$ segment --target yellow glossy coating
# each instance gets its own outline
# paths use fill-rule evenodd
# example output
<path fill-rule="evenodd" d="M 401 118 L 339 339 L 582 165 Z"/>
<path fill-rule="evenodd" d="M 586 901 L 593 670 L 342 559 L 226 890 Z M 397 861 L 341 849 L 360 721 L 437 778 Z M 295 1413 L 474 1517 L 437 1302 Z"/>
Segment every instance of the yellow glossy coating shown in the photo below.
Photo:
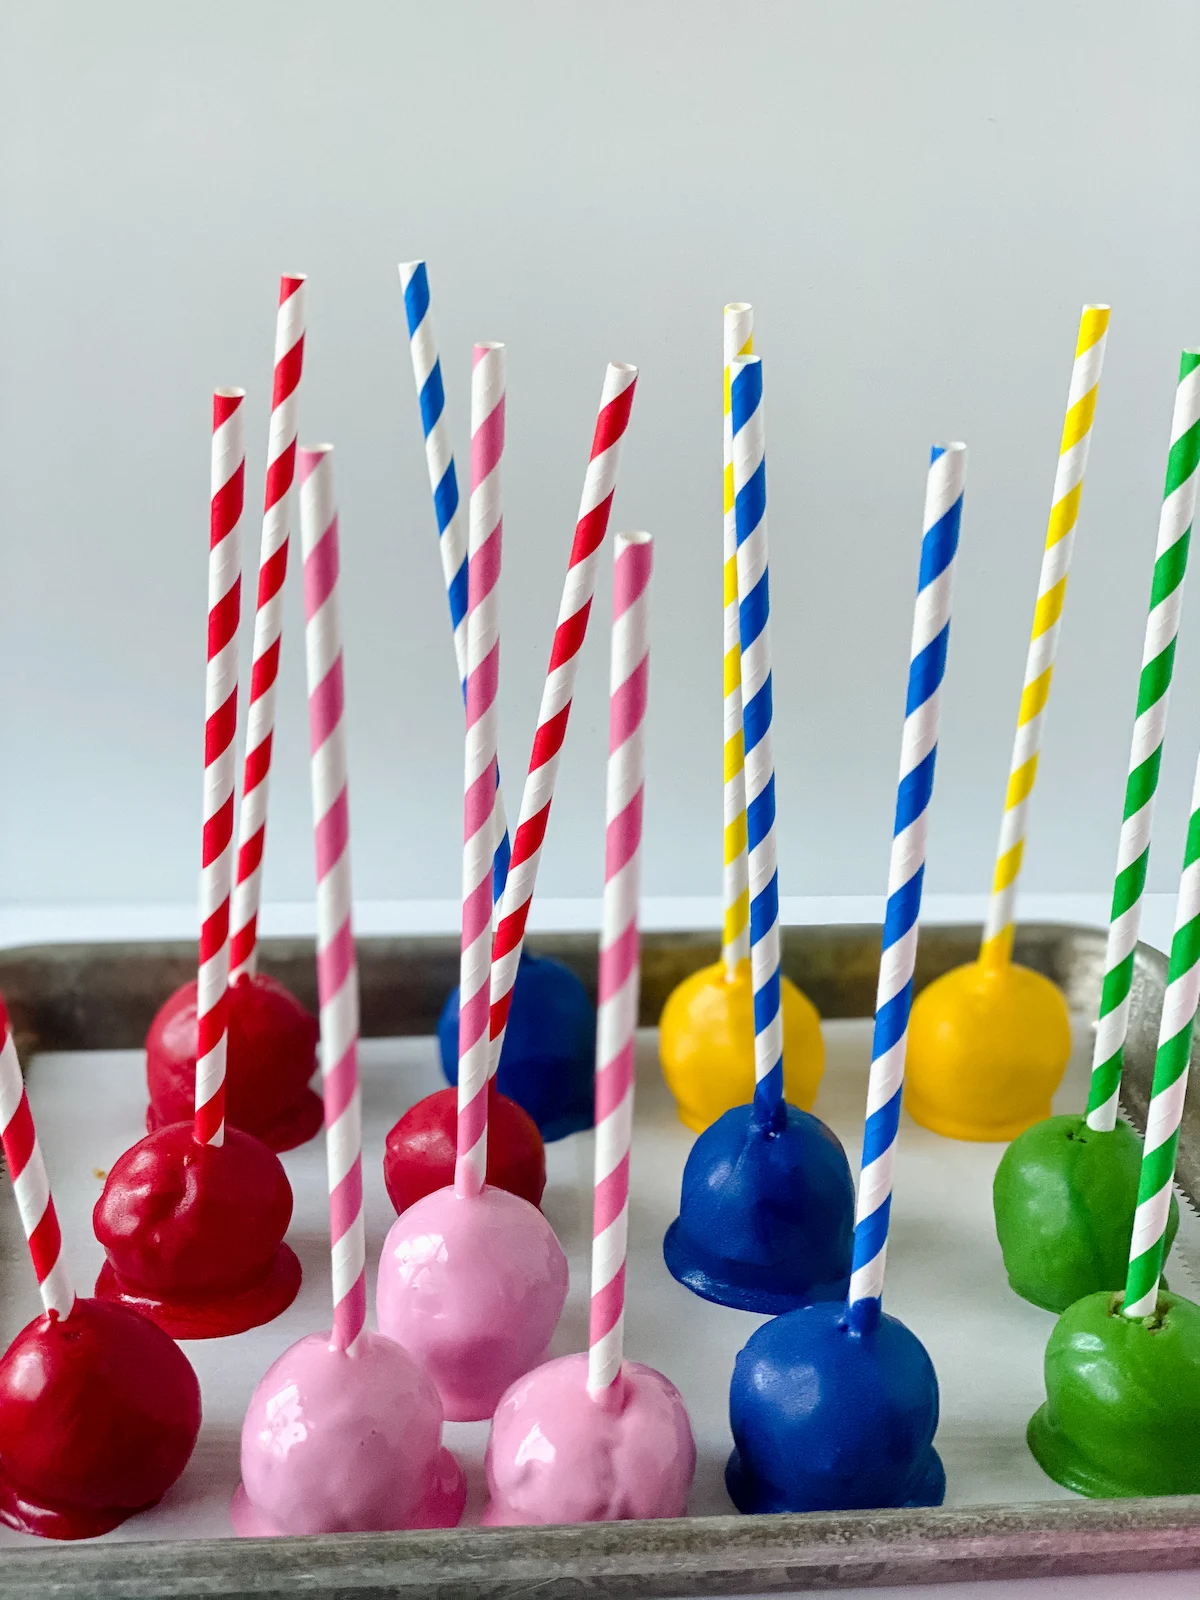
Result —
<path fill-rule="evenodd" d="M 722 961 L 700 970 L 679 984 L 667 1000 L 660 1021 L 660 1057 L 666 1082 L 676 1100 L 681 1122 L 699 1134 L 728 1110 L 753 1099 L 755 1081 L 752 983 L 750 961 L 742 960 L 730 978 Z M 812 1108 L 824 1069 L 824 1048 L 818 1013 L 806 996 L 785 977 L 781 981 L 784 1089 L 786 1101 L 806 1111 Z"/>
<path fill-rule="evenodd" d="M 927 986 L 915 999 L 909 1026 L 904 1104 L 916 1122 L 950 1138 L 979 1141 L 1009 1141 L 1051 1113 L 1051 1098 L 1063 1076 L 1072 1048 L 1067 1004 L 1059 988 L 1043 975 L 1015 963 L 980 960 L 951 970 Z"/>

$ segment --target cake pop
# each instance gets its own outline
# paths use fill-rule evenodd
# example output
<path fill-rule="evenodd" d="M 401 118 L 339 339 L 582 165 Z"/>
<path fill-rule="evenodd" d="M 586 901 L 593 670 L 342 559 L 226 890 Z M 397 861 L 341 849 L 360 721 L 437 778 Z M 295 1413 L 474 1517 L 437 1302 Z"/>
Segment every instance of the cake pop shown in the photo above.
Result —
<path fill-rule="evenodd" d="M 1029 802 L 1035 780 L 1042 732 L 1109 321 L 1108 306 L 1085 306 L 1081 318 L 1011 764 L 991 897 L 979 960 L 946 973 L 923 990 L 912 1009 L 905 1105 L 915 1120 L 935 1132 L 963 1140 L 1007 1141 L 1050 1114 L 1052 1096 L 1063 1076 L 1071 1050 L 1069 1012 L 1063 995 L 1047 977 L 1012 962 L 1015 905 Z"/>
<path fill-rule="evenodd" d="M 721 961 L 690 975 L 670 994 L 659 1021 L 659 1050 L 664 1076 L 685 1126 L 700 1134 L 725 1112 L 752 1099 L 755 1080 L 753 989 L 750 961 L 748 869 L 737 564 L 736 516 L 732 456 L 731 362 L 753 352 L 753 310 L 747 303 L 726 304 L 723 317 L 724 563 L 724 923 Z M 816 1009 L 788 978 L 781 979 L 785 1099 L 807 1111 L 812 1109 L 824 1067 L 824 1046 Z"/>
<path fill-rule="evenodd" d="M 380 1329 L 407 1349 L 436 1382 L 448 1420 L 477 1420 L 490 1415 L 504 1389 L 544 1355 L 566 1298 L 567 1261 L 548 1223 L 534 1205 L 504 1190 L 485 1186 L 488 1128 L 492 946 L 492 865 L 496 824 L 496 695 L 498 675 L 498 626 L 496 590 L 501 554 L 499 467 L 504 435 L 504 347 L 476 345 L 472 381 L 472 477 L 467 635 L 466 769 L 465 773 L 460 1043 L 455 1184 L 424 1196 L 399 1217 L 387 1235 L 379 1267 L 377 1306 Z"/>
<path fill-rule="evenodd" d="M 848 1283 L 854 1188 L 841 1143 L 816 1117 L 785 1102 L 783 1094 L 780 952 L 775 833 L 775 793 L 771 738 L 771 685 L 761 364 L 752 355 L 732 361 L 731 403 L 750 884 L 750 918 L 756 1084 L 753 1103 L 728 1110 L 698 1138 L 685 1167 L 679 1216 L 665 1235 L 664 1256 L 671 1274 L 704 1297 L 749 1311 L 778 1312 L 819 1299 L 843 1297 Z"/>
<path fill-rule="evenodd" d="M 649 535 L 618 535 L 614 579 L 610 728 L 606 797 L 606 865 L 599 966 L 593 1262 L 589 1353 L 554 1359 L 513 1384 L 499 1401 L 485 1457 L 490 1497 L 483 1519 L 487 1524 L 535 1524 L 683 1516 L 696 1465 L 696 1449 L 683 1399 L 664 1375 L 639 1363 L 623 1361 L 625 1272 L 639 967 L 638 904 L 648 656 L 647 605 L 652 553 Z"/>
<path fill-rule="evenodd" d="M 0 1360 L 0 1522 L 20 1532 L 60 1539 L 96 1537 L 157 1502 L 182 1473 L 192 1453 L 201 1421 L 200 1390 L 190 1363 L 173 1341 L 148 1321 L 125 1308 L 75 1296 L 62 1256 L 60 1231 L 7 1017 L 0 1001 L 0 1133 L 45 1312 L 21 1330 Z"/>
<path fill-rule="evenodd" d="M 550 1143 L 591 1126 L 595 1060 L 595 1010 L 580 978 L 559 960 L 521 950 L 514 986 L 506 997 L 509 1006 L 497 1070 L 497 1088 L 531 1115 L 543 1140 Z M 459 993 L 458 987 L 448 997 L 438 1020 L 437 1031 L 442 1070 L 450 1084 L 457 1085 L 457 1040 Z"/>
<path fill-rule="evenodd" d="M 385 1186 L 398 1215 L 426 1195 L 453 1183 L 456 1154 L 457 1090 L 448 1088 L 431 1094 L 412 1106 L 387 1133 L 383 1165 Z M 546 1184 L 545 1148 L 535 1123 L 521 1107 L 497 1091 L 495 1078 L 489 1082 L 488 1131 L 486 1184 L 509 1191 L 538 1207 Z"/>
<path fill-rule="evenodd" d="M 287 1349 L 259 1383 L 246 1413 L 241 1440 L 242 1479 L 230 1507 L 235 1532 L 248 1536 L 379 1531 L 456 1525 L 465 1502 L 465 1481 L 458 1465 L 441 1444 L 442 1410 L 434 1386 L 403 1348 L 365 1329 L 366 1302 L 360 1094 L 357 1061 L 359 994 L 352 921 L 341 633 L 338 605 L 338 526 L 333 500 L 331 446 L 299 451 L 301 537 L 303 548 L 312 789 L 317 878 L 318 972 L 334 1301 L 332 1331 L 308 1335 Z"/>
<path fill-rule="evenodd" d="M 1169 1229 L 1171 1195 L 1200 984 L 1200 761 L 1196 771 L 1154 1071 L 1124 1293 L 1102 1290 L 1076 1301 L 1058 1319 L 1047 1346 L 1045 1362 L 1046 1401 L 1030 1421 L 1027 1438 L 1033 1454 L 1049 1477 L 1077 1492 L 1098 1497 L 1200 1493 L 1200 1306 L 1163 1289 L 1161 1276 Z"/>
<path fill-rule="evenodd" d="M 996 1224 L 1010 1281 L 1017 1293 L 1056 1313 L 1093 1291 L 1117 1289 L 1124 1280 L 1137 1197 L 1140 1145 L 1132 1130 L 1117 1119 L 1136 948 L 1149 857 L 1152 817 L 1166 725 L 1167 706 L 1200 463 L 1200 352 L 1182 352 L 1142 661 L 1119 844 L 1086 1117 L 1052 1117 L 1021 1134 L 1003 1155 L 994 1186 Z M 1165 1242 L 1169 1252 L 1179 1216 L 1173 1197 Z"/>
<path fill-rule="evenodd" d="M 923 536 L 878 987 L 849 1294 L 846 1305 L 814 1304 L 783 1315 L 756 1331 L 737 1359 L 729 1396 L 734 1448 L 726 1472 L 727 1489 L 739 1509 L 750 1512 L 797 1512 L 940 1504 L 946 1481 L 933 1442 L 938 1420 L 938 1385 L 924 1345 L 899 1320 L 882 1314 L 882 1294 L 928 822 L 936 759 L 939 703 L 948 643 L 951 593 L 965 477 L 965 446 L 933 449 L 926 490 Z"/>
<path fill-rule="evenodd" d="M 271 1320 L 296 1298 L 301 1276 L 299 1261 L 282 1240 L 291 1217 L 292 1193 L 278 1157 L 255 1137 L 224 1125 L 229 998 L 229 939 L 241 553 L 240 534 L 244 472 L 242 390 L 214 395 L 201 926 L 196 1027 L 195 1109 L 193 1121 L 170 1123 L 149 1134 L 114 1163 L 94 1212 L 94 1226 L 108 1258 L 96 1286 L 97 1296 L 130 1304 L 175 1337 L 214 1337 L 235 1333 Z"/>

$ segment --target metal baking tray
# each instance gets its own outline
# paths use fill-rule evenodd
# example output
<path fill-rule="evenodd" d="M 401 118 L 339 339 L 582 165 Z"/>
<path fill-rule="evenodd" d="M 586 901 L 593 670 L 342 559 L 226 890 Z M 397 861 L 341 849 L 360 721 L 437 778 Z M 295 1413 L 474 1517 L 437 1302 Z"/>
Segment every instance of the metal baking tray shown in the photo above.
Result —
<path fill-rule="evenodd" d="M 10 1547 L 0 1549 L 0 1598 L 69 1596 L 122 1600 L 310 1596 L 354 1600 L 418 1594 L 438 1597 L 707 1596 L 1076 1574 L 1181 1570 L 1200 1566 L 1200 1496 L 1096 1502 L 1068 1499 L 902 1511 L 759 1517 L 696 1515 L 679 1521 L 307 1538 L 259 1541 L 205 1538 Z M 161 998 L 194 974 L 194 944 L 125 944 L 32 947 L 0 952 L 0 980 L 24 1062 L 41 1053 L 138 1049 Z M 368 938 L 359 941 L 363 1037 L 379 1039 L 431 1034 L 441 1002 L 458 977 L 456 939 Z M 809 994 L 826 1021 L 871 1016 L 881 940 L 878 927 L 814 927 L 784 930 L 783 969 Z M 1018 933 L 1016 957 L 1060 984 L 1085 1031 L 1098 1003 L 1104 951 L 1103 933 L 1058 925 L 1028 925 Z M 1131 1121 L 1141 1127 L 1149 1092 L 1167 962 L 1159 953 L 1140 945 L 1136 957 L 1123 1105 Z M 719 955 L 713 936 L 660 933 L 643 938 L 641 1021 L 652 1027 L 669 992 L 688 973 Z M 978 929 L 932 926 L 921 930 L 917 987 L 978 951 Z M 266 940 L 261 965 L 316 1009 L 313 944 L 302 940 Z M 595 991 L 595 935 L 531 936 L 530 948 L 564 959 Z M 1179 1150 L 1178 1186 L 1195 1208 L 1200 1189 L 1200 1111 L 1191 1103 L 1185 1111 Z M 940 1143 L 945 1152 L 986 1149 Z"/>

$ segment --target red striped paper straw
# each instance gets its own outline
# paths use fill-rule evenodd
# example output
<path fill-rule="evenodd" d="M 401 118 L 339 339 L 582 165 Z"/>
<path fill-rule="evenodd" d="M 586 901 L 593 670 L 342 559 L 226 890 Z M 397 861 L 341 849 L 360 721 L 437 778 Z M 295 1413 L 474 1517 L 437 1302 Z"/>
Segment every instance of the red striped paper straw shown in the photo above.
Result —
<path fill-rule="evenodd" d="M 461 943 L 456 1191 L 463 1196 L 477 1196 L 486 1181 L 490 974 L 492 943 L 492 859 L 497 836 L 497 698 L 499 659 L 498 583 L 502 551 L 502 515 L 499 472 L 505 438 L 505 346 L 479 343 L 474 347 L 471 395 L 471 485 L 468 526 L 468 594 L 462 930 Z"/>
<path fill-rule="evenodd" d="M 200 898 L 201 924 L 197 996 L 198 1032 L 194 1130 L 197 1143 L 222 1145 L 224 1138 L 229 959 L 230 900 L 233 869 L 233 838 L 237 704 L 238 642 L 241 594 L 241 522 L 244 504 L 244 389 L 227 389 L 214 392 L 212 442 L 202 866 Z"/>
<path fill-rule="evenodd" d="M 639 986 L 639 942 L 638 919 L 644 778 L 644 734 L 648 681 L 648 590 L 652 561 L 652 539 L 647 533 L 617 535 L 616 544 L 610 680 L 609 754 L 607 767 L 605 880 L 600 943 L 595 1100 L 595 1170 L 588 1387 L 593 1398 L 609 1394 L 620 1377 L 623 1345 L 629 1187 L 629 1164 L 634 1094 L 634 1065 Z"/>
<path fill-rule="evenodd" d="M 338 527 L 332 484 L 332 445 L 299 450 L 299 518 L 304 569 L 305 637 L 317 891 L 317 965 L 332 1255 L 333 1347 L 352 1352 L 364 1327 L 366 1310 L 361 1105 L 358 1072 L 359 988 L 351 913 L 348 795 L 345 742 L 342 640 L 337 590 L 339 570 Z"/>
<path fill-rule="evenodd" d="M 256 971 L 257 921 L 261 897 L 261 868 L 264 846 L 282 617 L 282 593 L 287 570 L 290 502 L 295 470 L 298 392 L 302 371 L 306 318 L 306 276 L 282 276 L 276 326 L 274 375 L 250 685 L 235 880 L 231 909 L 230 982 Z"/>
<path fill-rule="evenodd" d="M 0 1027 L 3 1031 L 3 1045 L 0 1049 L 0 1140 L 13 1182 L 14 1193 L 46 1313 L 52 1318 L 66 1319 L 75 1305 L 75 1294 L 63 1261 L 61 1233 L 6 1011 L 0 1001 Z"/>
<path fill-rule="evenodd" d="M 620 444 L 627 428 L 637 377 L 636 366 L 612 363 L 607 368 L 537 724 L 505 889 L 500 904 L 492 950 L 490 1036 L 490 1073 L 497 1071 L 550 809 L 558 763 L 567 728 L 580 653 L 585 638 L 596 581 L 600 550 L 607 531 L 615 486 Z"/>

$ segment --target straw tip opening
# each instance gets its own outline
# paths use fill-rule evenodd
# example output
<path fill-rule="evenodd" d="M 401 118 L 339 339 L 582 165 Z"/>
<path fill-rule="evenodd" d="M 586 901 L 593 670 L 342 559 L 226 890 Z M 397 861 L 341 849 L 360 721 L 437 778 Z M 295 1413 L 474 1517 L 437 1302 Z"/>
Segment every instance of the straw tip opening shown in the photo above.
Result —
<path fill-rule="evenodd" d="M 648 531 L 638 530 L 636 531 L 619 533 L 616 537 L 616 542 L 621 545 L 645 546 L 653 543 L 653 537 Z"/>
<path fill-rule="evenodd" d="M 240 400 L 246 398 L 246 390 L 241 387 L 218 387 L 213 390 L 214 398 L 225 400 Z"/>
<path fill-rule="evenodd" d="M 725 305 L 724 310 L 727 314 L 735 315 L 748 313 L 752 311 L 752 307 L 750 303 L 746 302 L 730 302 Z"/>

